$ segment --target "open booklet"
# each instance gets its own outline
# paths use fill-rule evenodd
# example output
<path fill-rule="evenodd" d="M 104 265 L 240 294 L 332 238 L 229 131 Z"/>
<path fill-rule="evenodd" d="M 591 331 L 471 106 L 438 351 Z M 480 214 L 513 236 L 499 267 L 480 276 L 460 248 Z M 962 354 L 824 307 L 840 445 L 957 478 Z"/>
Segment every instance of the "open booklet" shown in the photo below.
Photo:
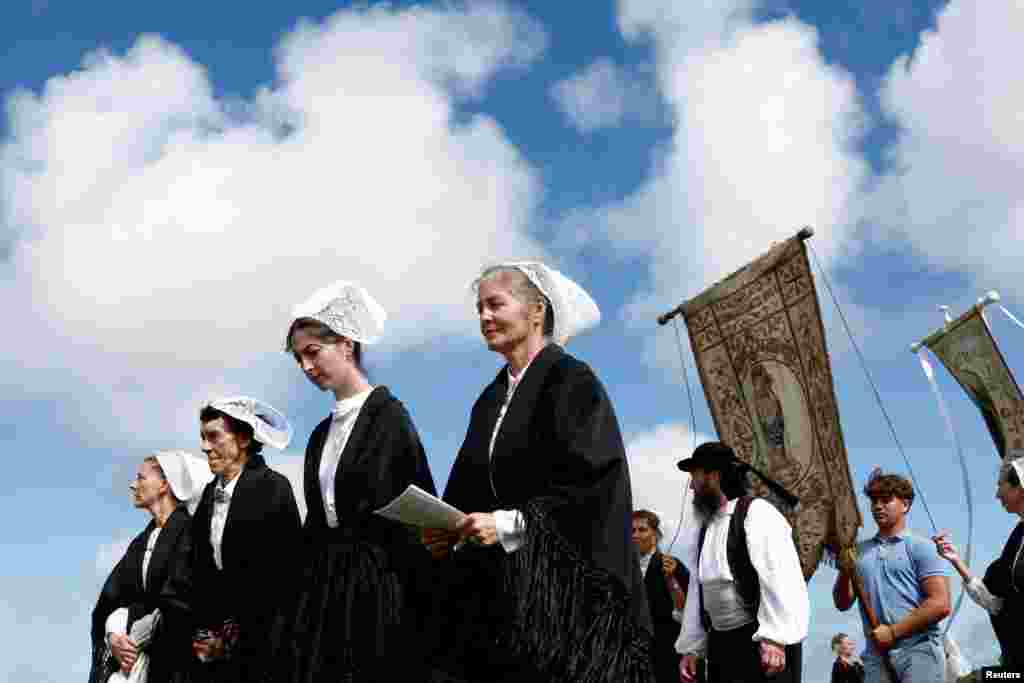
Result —
<path fill-rule="evenodd" d="M 433 495 L 410 483 L 403 493 L 383 507 L 374 512 L 380 516 L 409 525 L 424 528 L 441 528 L 454 531 L 465 517 L 464 513 Z"/>

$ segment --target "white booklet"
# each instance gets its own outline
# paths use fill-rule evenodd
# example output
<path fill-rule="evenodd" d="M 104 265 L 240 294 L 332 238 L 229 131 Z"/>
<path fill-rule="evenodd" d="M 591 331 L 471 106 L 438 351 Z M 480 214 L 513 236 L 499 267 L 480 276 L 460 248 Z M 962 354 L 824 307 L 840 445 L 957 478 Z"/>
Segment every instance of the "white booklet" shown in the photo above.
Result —
<path fill-rule="evenodd" d="M 413 526 L 427 528 L 441 528 L 454 531 L 466 516 L 461 511 L 411 483 L 402 494 L 383 507 L 375 511 L 375 513 L 389 519 Z"/>

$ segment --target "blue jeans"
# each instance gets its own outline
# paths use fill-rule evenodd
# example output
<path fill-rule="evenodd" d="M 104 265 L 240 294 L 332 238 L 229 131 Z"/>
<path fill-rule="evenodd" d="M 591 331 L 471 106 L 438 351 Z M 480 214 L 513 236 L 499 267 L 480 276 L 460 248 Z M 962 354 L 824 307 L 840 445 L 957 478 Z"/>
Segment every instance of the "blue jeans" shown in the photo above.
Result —
<path fill-rule="evenodd" d="M 880 656 L 866 651 L 862 657 L 865 673 L 865 683 L 945 683 L 945 654 L 940 641 L 936 639 L 926 639 L 918 643 L 891 650 L 889 658 L 897 675 L 897 681 L 893 682 Z"/>

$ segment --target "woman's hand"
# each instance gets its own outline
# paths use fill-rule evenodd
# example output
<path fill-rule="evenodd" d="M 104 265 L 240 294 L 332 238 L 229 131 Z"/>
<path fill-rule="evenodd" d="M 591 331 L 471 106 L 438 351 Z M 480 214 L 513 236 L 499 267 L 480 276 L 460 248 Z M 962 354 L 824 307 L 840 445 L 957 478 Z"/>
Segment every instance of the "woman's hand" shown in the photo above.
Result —
<path fill-rule="evenodd" d="M 433 528 L 426 528 L 421 530 L 421 541 L 427 548 L 433 558 L 438 559 L 445 557 L 459 538 L 459 533 L 445 529 Z"/>
<path fill-rule="evenodd" d="M 468 514 L 458 529 L 462 538 L 471 543 L 487 546 L 495 544 L 498 540 L 495 516 L 491 513 L 476 512 Z"/>
<path fill-rule="evenodd" d="M 195 655 L 206 661 L 217 659 L 223 656 L 225 651 L 223 639 L 215 637 L 211 637 L 192 641 L 192 648 Z"/>
<path fill-rule="evenodd" d="M 138 657 L 138 649 L 136 644 L 125 634 L 112 633 L 110 637 L 111 650 L 113 655 L 120 665 L 122 672 L 128 675 Z"/>
<path fill-rule="evenodd" d="M 937 552 L 939 556 L 954 564 L 955 564 L 961 559 L 955 547 L 952 543 L 949 532 L 943 532 L 931 538 L 936 544 Z"/>

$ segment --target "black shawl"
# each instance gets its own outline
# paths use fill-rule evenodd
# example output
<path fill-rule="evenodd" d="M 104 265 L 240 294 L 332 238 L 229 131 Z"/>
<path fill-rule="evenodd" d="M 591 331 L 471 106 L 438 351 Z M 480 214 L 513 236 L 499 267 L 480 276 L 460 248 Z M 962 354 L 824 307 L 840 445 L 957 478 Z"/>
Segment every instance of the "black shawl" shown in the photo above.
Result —
<path fill-rule="evenodd" d="M 454 466 L 443 498 L 466 513 L 516 508 L 523 516 L 526 525 L 523 547 L 507 556 L 500 547 L 460 549 L 450 561 L 457 569 L 460 564 L 485 566 L 503 583 L 490 587 L 495 605 L 488 617 L 501 646 L 548 681 L 613 681 L 620 683 L 651 680 L 651 622 L 635 548 L 631 540 L 632 501 L 628 466 L 617 420 L 605 389 L 589 367 L 551 343 L 534 358 L 510 401 L 489 462 L 488 446 L 508 382 L 505 368 L 483 392 L 472 409 L 468 432 Z M 474 575 L 487 576 L 485 568 Z"/>
<path fill-rule="evenodd" d="M 658 683 L 678 683 L 680 656 L 674 648 L 682 625 L 673 618 L 675 603 L 663 570 L 663 554 L 659 551 L 655 551 L 644 576 L 644 581 L 655 637 L 653 659 Z M 675 558 L 677 562 L 674 577 L 683 591 L 687 590 L 689 583 L 689 572 L 682 562 Z"/>
<path fill-rule="evenodd" d="M 990 617 L 995 632 L 1001 647 L 1004 666 L 1015 668 L 1024 667 L 1024 640 L 1020 626 L 1024 617 L 1024 555 L 1014 566 L 1014 561 L 1024 541 L 1024 522 L 1020 522 L 1013 530 L 999 558 L 990 565 L 983 580 L 989 591 L 994 595 L 1003 599 L 1003 606 L 999 613 Z"/>
<path fill-rule="evenodd" d="M 260 454 L 249 457 L 232 494 L 222 540 L 223 571 L 216 568 L 210 538 L 215 480 L 206 485 L 193 522 L 196 611 L 194 628 L 215 629 L 231 618 L 239 625 L 239 653 L 231 667 L 241 672 L 224 677 L 244 676 L 244 668 L 264 668 L 263 661 L 270 649 L 271 626 L 294 579 L 301 521 L 291 485 L 286 477 L 268 467 Z"/>
<path fill-rule="evenodd" d="M 93 654 L 89 683 L 104 683 L 118 664 L 108 656 L 105 634 L 106 619 L 115 610 L 124 607 L 129 608 L 128 629 L 138 619 L 159 608 L 161 612 L 161 622 L 148 650 L 150 660 L 149 683 L 183 683 L 192 679 L 196 662 L 191 649 L 192 534 L 190 517 L 183 505 L 173 512 L 160 532 L 147 568 L 146 585 L 144 589 L 141 575 L 143 559 L 148 538 L 156 526 L 154 520 L 131 542 L 125 554 L 111 572 L 104 585 L 93 613 L 91 633 Z"/>
<path fill-rule="evenodd" d="M 332 529 L 327 524 L 319 472 L 333 417 L 322 420 L 309 439 L 304 466 L 304 489 L 308 510 L 303 532 L 302 574 L 282 638 L 281 671 L 274 683 L 334 680 L 373 681 L 418 681 L 426 678 L 423 649 L 434 585 L 431 579 L 432 563 L 417 530 L 373 514 L 412 484 L 432 494 L 436 491 L 422 445 L 405 407 L 384 387 L 376 387 L 363 403 L 337 465 L 334 488 L 338 525 Z"/>

